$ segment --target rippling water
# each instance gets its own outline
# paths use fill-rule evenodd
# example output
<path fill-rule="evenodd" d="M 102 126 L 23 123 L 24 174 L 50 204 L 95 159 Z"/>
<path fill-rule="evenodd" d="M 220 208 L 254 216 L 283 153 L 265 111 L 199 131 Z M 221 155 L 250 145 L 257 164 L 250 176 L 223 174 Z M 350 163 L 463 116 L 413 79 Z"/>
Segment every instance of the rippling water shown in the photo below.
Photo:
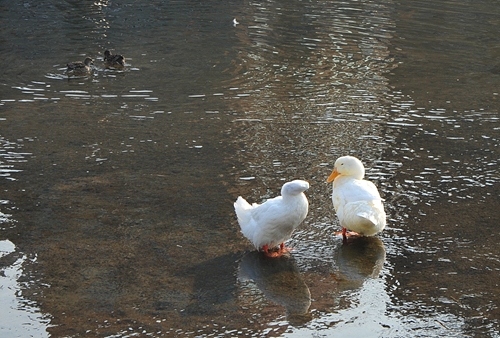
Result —
<path fill-rule="evenodd" d="M 499 10 L 494 2 L 370 1 L 308 1 L 180 2 L 46 1 L 5 1 L 0 5 L 1 35 L 0 54 L 5 66 L 0 84 L 0 209 L 0 332 L 2 337 L 267 336 L 308 337 L 356 336 L 369 337 L 500 336 L 498 284 L 500 267 L 498 243 L 499 172 L 498 168 Z M 240 195 L 255 203 L 277 195 L 284 181 L 303 178 L 311 183 L 309 216 L 287 244 L 295 248 L 289 256 L 267 261 L 240 234 L 231 203 Z M 325 182 L 337 157 L 347 154 L 359 157 L 367 166 L 367 177 L 376 183 L 385 201 L 389 226 L 377 237 L 350 241 L 345 246 L 332 232 L 340 229 L 330 201 L 331 187 Z M 92 56 L 95 66 L 89 76 L 67 77 L 65 64 Z M 125 55 L 127 66 L 123 69 L 106 69 L 102 57 L 106 49 Z"/>

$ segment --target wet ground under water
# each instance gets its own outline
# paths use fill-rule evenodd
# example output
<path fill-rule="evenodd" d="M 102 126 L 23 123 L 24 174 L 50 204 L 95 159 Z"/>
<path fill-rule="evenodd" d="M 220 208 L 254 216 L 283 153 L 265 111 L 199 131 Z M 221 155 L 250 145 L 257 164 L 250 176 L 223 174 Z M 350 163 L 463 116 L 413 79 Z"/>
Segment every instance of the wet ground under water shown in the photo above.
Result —
<path fill-rule="evenodd" d="M 500 68 L 499 6 L 493 1 L 345 1 L 139 2 L 138 1 L 5 1 L 0 4 L 1 38 L 0 57 L 4 64 L 0 90 L 0 337 L 211 337 L 216 336 L 325 337 L 500 337 L 498 224 L 500 219 L 498 155 Z M 258 203 L 278 194 L 283 183 L 295 179 L 308 180 L 309 215 L 287 244 L 295 249 L 283 258 L 266 259 L 240 234 L 232 204 L 239 195 Z M 348 154 L 360 158 L 384 198 L 389 226 L 376 237 L 350 240 L 346 245 L 332 233 L 340 229 L 330 200 L 331 186 L 325 182 L 337 157 Z M 93 56 L 95 66 L 89 76 L 67 78 L 65 63 Z M 106 69 L 102 57 L 106 49 L 125 55 L 125 69 Z"/>

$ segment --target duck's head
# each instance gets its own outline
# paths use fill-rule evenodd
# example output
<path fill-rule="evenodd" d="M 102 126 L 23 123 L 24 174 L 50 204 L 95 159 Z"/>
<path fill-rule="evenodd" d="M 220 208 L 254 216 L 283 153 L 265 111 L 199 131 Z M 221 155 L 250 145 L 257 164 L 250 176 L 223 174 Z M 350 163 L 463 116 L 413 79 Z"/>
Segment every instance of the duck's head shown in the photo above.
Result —
<path fill-rule="evenodd" d="M 88 57 L 84 60 L 84 64 L 87 66 L 89 66 L 93 64 L 93 59 L 89 57 Z"/>
<path fill-rule="evenodd" d="M 336 177 L 341 176 L 347 176 L 352 177 L 356 179 L 362 179 L 365 174 L 365 170 L 362 162 L 358 159 L 352 156 L 344 156 L 337 159 L 334 166 L 334 170 L 327 180 L 327 182 L 332 182 Z"/>
<path fill-rule="evenodd" d="M 284 197 L 284 195 L 292 195 L 290 196 L 298 195 L 310 188 L 309 187 L 309 183 L 307 181 L 299 180 L 293 180 L 295 181 L 288 182 L 284 184 L 281 190 L 281 193 Z"/>
<path fill-rule="evenodd" d="M 111 55 L 110 51 L 108 50 L 107 49 L 104 53 L 105 57 L 107 57 Z"/>

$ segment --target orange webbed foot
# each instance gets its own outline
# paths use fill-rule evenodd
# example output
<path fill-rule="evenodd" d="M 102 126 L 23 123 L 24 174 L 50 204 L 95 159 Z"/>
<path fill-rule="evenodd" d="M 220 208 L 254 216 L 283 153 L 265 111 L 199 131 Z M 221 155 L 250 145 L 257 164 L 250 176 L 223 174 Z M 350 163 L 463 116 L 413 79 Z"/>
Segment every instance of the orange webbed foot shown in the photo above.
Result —
<path fill-rule="evenodd" d="M 279 248 L 278 251 L 270 252 L 269 249 L 268 245 L 264 245 L 263 248 L 264 252 L 267 257 L 281 257 L 283 254 L 292 250 L 294 250 L 293 248 L 285 247 L 284 248 L 284 243 L 281 243 Z"/>
<path fill-rule="evenodd" d="M 268 257 L 274 258 L 281 257 L 283 254 L 283 252 L 277 251 L 275 252 L 265 252 L 265 255 Z"/>
<path fill-rule="evenodd" d="M 343 239 L 343 242 L 346 243 L 347 241 L 347 237 L 351 237 L 360 236 L 362 235 L 356 232 L 352 232 L 354 231 L 347 232 L 347 230 L 344 226 L 342 230 L 343 231 L 334 232 L 336 236 L 337 235 L 342 235 Z"/>
<path fill-rule="evenodd" d="M 285 247 L 283 242 L 282 244 L 281 242 L 279 251 L 281 251 L 283 253 L 289 252 L 296 249 L 293 248 L 291 247 Z"/>
<path fill-rule="evenodd" d="M 352 231 L 347 232 L 347 229 L 345 228 L 344 227 L 342 231 L 337 231 L 333 233 L 336 235 L 342 235 L 344 237 L 351 237 L 356 236 L 360 236 L 362 235 L 356 232 Z"/>

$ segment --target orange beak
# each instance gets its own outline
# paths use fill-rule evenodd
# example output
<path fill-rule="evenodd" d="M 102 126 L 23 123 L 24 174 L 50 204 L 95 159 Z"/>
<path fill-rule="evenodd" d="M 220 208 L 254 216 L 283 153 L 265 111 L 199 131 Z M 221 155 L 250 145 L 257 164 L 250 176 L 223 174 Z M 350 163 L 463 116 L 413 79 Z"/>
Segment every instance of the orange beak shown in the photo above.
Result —
<path fill-rule="evenodd" d="M 340 175 L 341 174 L 337 172 L 337 168 L 335 168 L 329 177 L 328 176 L 327 182 L 332 182 L 336 177 Z"/>

